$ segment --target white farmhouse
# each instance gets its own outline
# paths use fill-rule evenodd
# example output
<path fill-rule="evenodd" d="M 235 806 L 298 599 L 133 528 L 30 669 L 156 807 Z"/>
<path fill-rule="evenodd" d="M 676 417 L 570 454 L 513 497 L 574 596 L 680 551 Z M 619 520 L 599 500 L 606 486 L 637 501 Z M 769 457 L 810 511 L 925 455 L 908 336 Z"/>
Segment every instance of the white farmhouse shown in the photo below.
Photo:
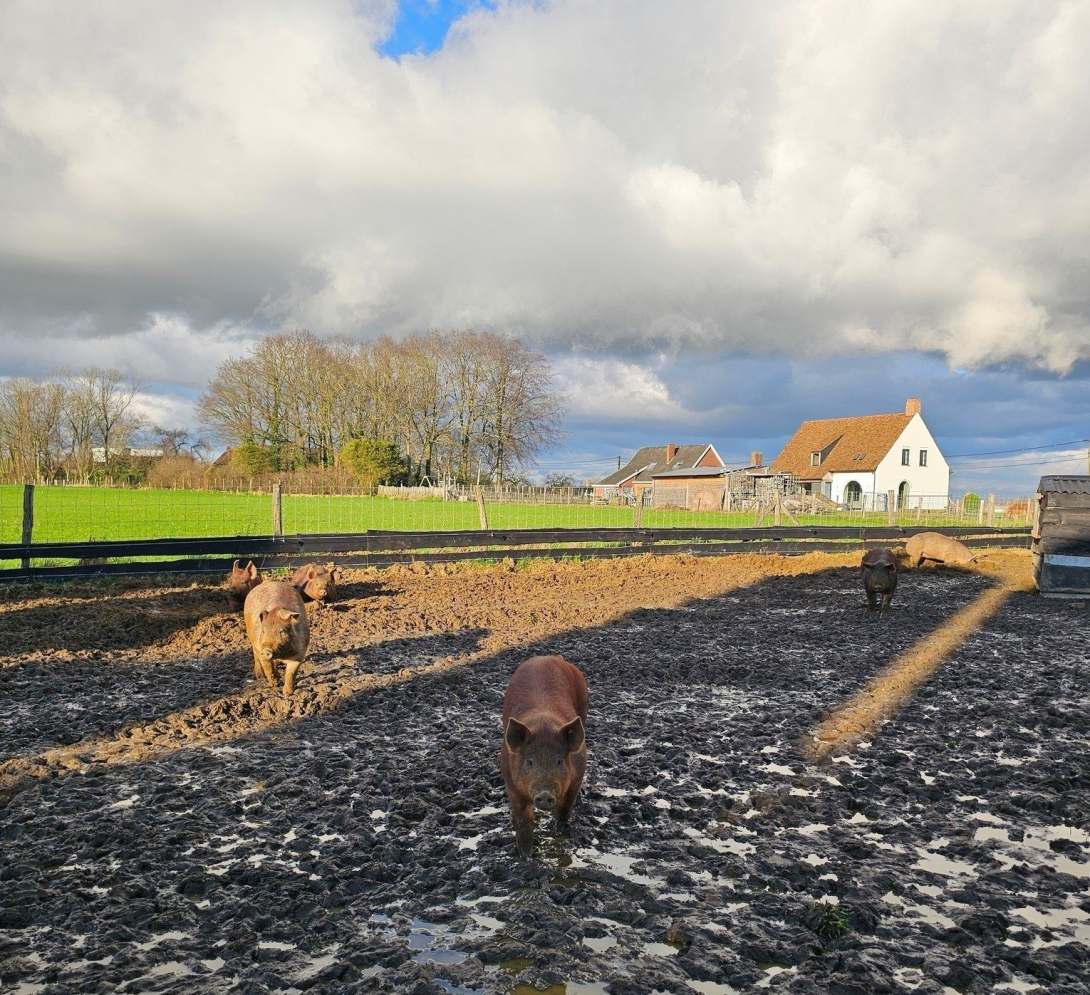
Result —
<path fill-rule="evenodd" d="M 899 413 L 806 421 L 796 431 L 772 465 L 772 471 L 790 473 L 799 479 L 807 491 L 820 493 L 834 502 L 856 508 L 886 508 L 888 491 L 894 491 L 897 506 L 905 508 L 942 508 L 948 504 L 950 469 L 922 418 L 920 399 L 909 398 L 903 413 Z"/>

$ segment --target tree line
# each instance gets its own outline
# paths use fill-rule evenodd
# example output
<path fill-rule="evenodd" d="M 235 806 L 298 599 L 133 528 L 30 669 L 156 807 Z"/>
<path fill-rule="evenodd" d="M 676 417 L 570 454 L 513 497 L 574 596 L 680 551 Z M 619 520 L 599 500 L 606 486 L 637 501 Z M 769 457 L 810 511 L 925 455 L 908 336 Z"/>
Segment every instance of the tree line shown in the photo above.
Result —
<path fill-rule="evenodd" d="M 0 382 L 0 474 L 5 479 L 31 482 L 62 478 L 87 482 L 98 472 L 105 474 L 132 443 L 137 432 L 146 427 L 131 407 L 142 386 L 115 369 L 93 366 L 74 370 L 65 370 L 44 378 L 14 377 Z"/>
<path fill-rule="evenodd" d="M 429 331 L 397 342 L 387 337 L 365 344 L 344 338 L 322 339 L 306 331 L 271 335 L 253 344 L 246 355 L 222 362 L 198 403 L 197 414 L 211 438 L 233 449 L 232 469 L 251 475 L 344 465 L 362 476 L 404 481 L 509 481 L 520 478 L 540 454 L 558 443 L 565 402 L 545 357 L 515 339 L 489 332 Z M 91 366 L 38 378 L 16 377 L 0 381 L 0 478 L 13 481 L 128 479 L 139 483 L 149 458 L 132 456 L 132 447 L 142 446 L 157 454 L 192 461 L 210 452 L 205 437 L 188 428 L 165 428 L 145 422 L 133 407 L 144 386 L 113 368 Z"/>
<path fill-rule="evenodd" d="M 565 401 L 545 356 L 507 336 L 470 330 L 430 331 L 396 341 L 387 337 L 364 344 L 343 338 L 323 339 L 305 331 L 267 336 L 253 345 L 246 356 L 223 361 L 197 406 L 201 420 L 219 441 L 234 448 L 233 462 L 241 470 L 251 473 L 334 466 L 347 445 L 358 439 L 382 443 L 382 447 L 355 445 L 349 450 L 356 461 L 368 452 L 384 452 L 385 479 L 473 482 L 478 479 L 502 482 L 518 475 L 563 437 L 560 428 Z M 400 471 L 389 465 L 391 451 L 401 458 Z"/>

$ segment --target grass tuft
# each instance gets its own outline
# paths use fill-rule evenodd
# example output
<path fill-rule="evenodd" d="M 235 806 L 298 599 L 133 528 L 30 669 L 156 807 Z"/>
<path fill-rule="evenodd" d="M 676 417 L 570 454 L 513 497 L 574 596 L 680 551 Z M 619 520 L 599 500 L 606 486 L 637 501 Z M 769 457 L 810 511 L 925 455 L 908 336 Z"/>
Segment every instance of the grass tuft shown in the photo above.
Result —
<path fill-rule="evenodd" d="M 855 916 L 850 906 L 823 901 L 819 901 L 813 904 L 804 917 L 805 925 L 823 941 L 833 940 L 842 937 L 853 930 Z"/>

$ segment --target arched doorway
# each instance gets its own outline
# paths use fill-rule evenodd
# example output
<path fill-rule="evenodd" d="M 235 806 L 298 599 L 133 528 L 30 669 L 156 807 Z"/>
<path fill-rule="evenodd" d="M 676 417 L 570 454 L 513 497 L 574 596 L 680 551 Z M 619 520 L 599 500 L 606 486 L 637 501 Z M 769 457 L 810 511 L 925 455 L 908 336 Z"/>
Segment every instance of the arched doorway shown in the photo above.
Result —
<path fill-rule="evenodd" d="M 856 481 L 852 480 L 846 484 L 844 492 L 844 499 L 848 508 L 852 509 L 861 507 L 862 499 L 862 489 L 860 484 Z"/>
<path fill-rule="evenodd" d="M 897 494 L 897 509 L 905 509 L 908 505 L 910 487 L 908 481 L 902 481 L 899 486 Z"/>

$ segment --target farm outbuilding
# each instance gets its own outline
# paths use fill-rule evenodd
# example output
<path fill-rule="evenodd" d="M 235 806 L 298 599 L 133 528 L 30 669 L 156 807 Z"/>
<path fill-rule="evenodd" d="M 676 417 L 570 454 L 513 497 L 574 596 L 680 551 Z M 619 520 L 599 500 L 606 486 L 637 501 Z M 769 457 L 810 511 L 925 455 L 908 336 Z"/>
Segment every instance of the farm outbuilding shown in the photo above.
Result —
<path fill-rule="evenodd" d="M 1035 582 L 1042 595 L 1049 597 L 1090 598 L 1090 475 L 1049 475 L 1041 478 L 1037 495 L 1038 507 L 1033 534 L 1032 546 Z"/>
<path fill-rule="evenodd" d="M 632 497 L 653 489 L 653 475 L 676 470 L 687 470 L 697 468 L 723 468 L 724 464 L 712 444 L 706 443 L 679 446 L 672 443 L 665 446 L 640 448 L 626 465 L 593 485 L 595 498 Z"/>

